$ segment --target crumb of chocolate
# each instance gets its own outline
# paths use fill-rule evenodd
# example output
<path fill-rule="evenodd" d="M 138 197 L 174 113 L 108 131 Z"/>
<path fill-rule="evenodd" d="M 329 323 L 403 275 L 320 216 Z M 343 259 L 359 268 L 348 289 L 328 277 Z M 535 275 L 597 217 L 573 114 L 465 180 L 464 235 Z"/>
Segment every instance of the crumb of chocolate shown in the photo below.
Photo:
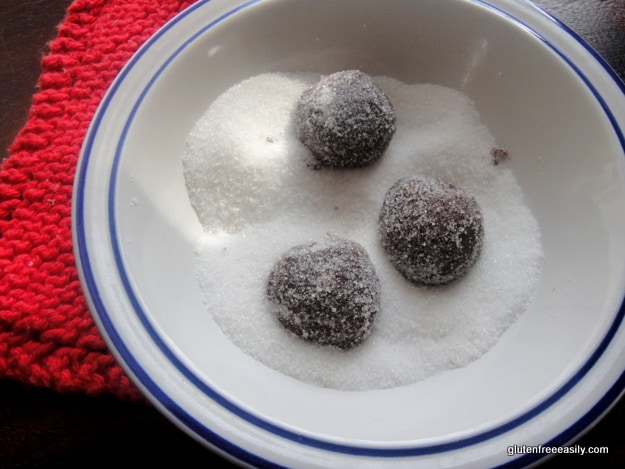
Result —
<path fill-rule="evenodd" d="M 499 148 L 492 148 L 491 151 L 491 155 L 493 163 L 496 166 L 500 164 L 500 162 L 508 157 L 508 153 L 505 149 Z"/>
<path fill-rule="evenodd" d="M 364 166 L 380 158 L 387 148 L 396 129 L 396 119 L 394 110 L 390 101 L 386 95 L 367 74 L 354 70 L 336 73 L 323 77 L 320 81 L 303 92 L 297 104 L 295 116 L 295 124 L 298 137 L 310 150 L 320 165 L 337 168 L 350 168 Z"/>
<path fill-rule="evenodd" d="M 286 329 L 307 340 L 344 349 L 350 349 L 360 344 L 370 335 L 374 319 L 380 308 L 380 283 L 373 265 L 365 249 L 354 241 L 332 237 L 320 241 L 293 247 L 277 261 L 269 275 L 266 291 L 279 321 Z"/>
<path fill-rule="evenodd" d="M 475 199 L 463 190 L 438 178 L 419 175 L 401 179 L 390 188 L 385 197 L 379 218 L 380 235 L 383 248 L 394 267 L 405 277 L 416 284 L 431 285 L 444 284 L 463 276 L 476 261 L 480 253 L 484 234 L 483 219 L 480 208 Z"/>

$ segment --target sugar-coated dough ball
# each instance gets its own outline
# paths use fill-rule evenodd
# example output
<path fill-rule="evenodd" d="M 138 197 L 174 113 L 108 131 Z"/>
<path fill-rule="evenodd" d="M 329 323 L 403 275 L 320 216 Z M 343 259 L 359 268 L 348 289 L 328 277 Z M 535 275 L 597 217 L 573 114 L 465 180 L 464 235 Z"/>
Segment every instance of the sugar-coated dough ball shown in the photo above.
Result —
<path fill-rule="evenodd" d="M 267 293 L 278 319 L 283 326 L 302 338 L 324 345 L 329 345 L 347 350 L 360 344 L 370 335 L 374 319 L 380 308 L 380 283 L 373 265 L 365 249 L 354 241 L 332 237 L 320 241 L 293 247 L 277 261 L 270 273 L 267 285 Z"/>
<path fill-rule="evenodd" d="M 379 158 L 386 150 L 395 131 L 396 117 L 392 106 L 387 96 L 372 80 L 369 76 L 359 71 L 352 70 L 334 73 L 324 77 L 317 83 L 303 93 L 297 105 L 295 117 L 295 124 L 298 137 L 311 151 L 320 166 L 339 168 L 351 168 L 366 165 Z"/>
<path fill-rule="evenodd" d="M 389 190 L 385 197 L 379 218 L 379 226 L 381 243 L 394 267 L 405 277 L 416 284 L 435 285 L 447 283 L 464 275 L 476 261 L 480 253 L 483 241 L 484 230 L 482 213 L 476 200 L 462 189 L 439 179 L 419 175 L 398 180 Z"/>

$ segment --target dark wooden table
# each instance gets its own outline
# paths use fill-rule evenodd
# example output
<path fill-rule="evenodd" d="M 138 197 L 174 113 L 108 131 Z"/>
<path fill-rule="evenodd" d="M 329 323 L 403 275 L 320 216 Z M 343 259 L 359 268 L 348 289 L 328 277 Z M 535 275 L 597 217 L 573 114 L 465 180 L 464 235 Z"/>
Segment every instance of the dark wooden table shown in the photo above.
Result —
<path fill-rule="evenodd" d="M 182 467 L 205 466 L 220 459 L 186 436 L 148 404 L 123 402 L 110 397 L 95 398 L 78 395 L 61 395 L 46 389 L 33 388 L 11 381 L 0 381 L 0 468 L 84 468 L 116 466 L 125 463 L 149 466 L 175 460 Z M 46 50 L 45 45 L 55 34 L 55 27 L 62 19 L 71 0 L 0 0 L 0 158 L 5 157 L 7 148 L 25 121 L 40 70 L 40 60 Z M 625 0 L 537 0 L 536 2 L 560 19 L 588 41 L 611 65 L 621 77 L 625 79 Z M 595 457 L 557 456 L 540 467 L 555 468 L 578 461 L 584 467 L 625 468 L 625 398 L 615 406 L 599 423 L 576 443 L 583 446 L 607 446 L 610 454 Z"/>

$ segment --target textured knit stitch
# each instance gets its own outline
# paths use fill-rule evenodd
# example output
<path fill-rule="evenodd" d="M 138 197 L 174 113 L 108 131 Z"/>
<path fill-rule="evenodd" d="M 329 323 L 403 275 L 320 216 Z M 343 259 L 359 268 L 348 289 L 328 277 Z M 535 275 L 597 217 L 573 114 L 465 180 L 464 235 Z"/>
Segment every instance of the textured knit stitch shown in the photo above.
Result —
<path fill-rule="evenodd" d="M 90 315 L 79 281 L 72 248 L 71 225 L 71 202 L 73 181 L 79 152 L 91 119 L 103 95 L 120 69 L 143 42 L 170 18 L 194 2 L 173 0 L 76 0 L 70 7 L 42 63 L 42 72 L 27 123 L 18 135 L 0 171 L 0 378 L 9 378 L 66 392 L 82 392 L 90 394 L 113 394 L 124 399 L 138 399 L 140 394 L 110 354 Z"/>

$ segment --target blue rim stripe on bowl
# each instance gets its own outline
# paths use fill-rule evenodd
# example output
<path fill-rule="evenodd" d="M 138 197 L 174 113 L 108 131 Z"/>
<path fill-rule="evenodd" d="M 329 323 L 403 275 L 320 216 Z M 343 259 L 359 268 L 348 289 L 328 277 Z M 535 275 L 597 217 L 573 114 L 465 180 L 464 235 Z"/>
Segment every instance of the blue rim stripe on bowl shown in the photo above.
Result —
<path fill-rule="evenodd" d="M 243 449 L 209 429 L 180 408 L 150 377 L 136 360 L 121 338 L 107 312 L 101 297 L 90 262 L 87 248 L 84 198 L 87 169 L 97 131 L 116 92 L 124 79 L 147 50 L 163 35 L 185 17 L 210 0 L 205 0 L 191 6 L 173 19 L 146 41 L 145 45 L 135 54 L 119 74 L 105 96 L 93 120 L 92 126 L 85 142 L 82 160 L 76 174 L 75 224 L 76 247 L 78 251 L 78 257 L 89 299 L 92 304 L 92 313 L 96 313 L 102 325 L 115 349 L 135 378 L 151 395 L 157 402 L 174 415 L 181 424 L 196 435 L 201 435 L 207 443 L 239 460 L 261 468 L 283 468 L 277 465 Z M 210 23 L 205 29 L 208 29 L 244 8 L 260 0 L 252 0 Z M 149 336 L 156 339 L 161 349 L 167 354 L 168 358 L 175 360 L 175 356 L 166 348 L 152 329 Z M 150 81 L 151 86 L 157 77 L 174 58 L 175 53 L 159 70 Z M 189 39 L 179 50 L 181 50 L 193 41 L 201 31 Z M 134 307 L 139 307 L 135 295 L 129 295 Z M 129 290 L 128 278 L 124 273 L 124 287 Z M 151 329 L 143 313 L 140 320 Z M 121 262 L 118 249 L 115 251 L 116 262 Z M 118 166 L 118 157 L 114 162 L 114 167 Z M 123 132 L 126 133 L 128 124 Z M 147 87 L 142 96 L 147 92 Z"/>
<path fill-rule="evenodd" d="M 584 430 L 588 428 L 605 412 L 617 401 L 625 388 L 625 370 L 613 385 L 595 405 L 574 424 L 558 435 L 554 438 L 543 444 L 544 447 L 563 447 L 580 435 Z M 549 455 L 536 453 L 534 454 L 528 454 L 496 467 L 499 469 L 509 469 L 524 468 L 545 458 L 549 457 Z"/>
<path fill-rule="evenodd" d="M 124 127 L 114 158 L 108 197 L 108 213 L 113 252 L 124 290 L 141 323 L 150 337 L 174 367 L 207 396 L 238 417 L 268 432 L 296 443 L 338 453 L 376 457 L 397 457 L 418 456 L 440 453 L 474 445 L 500 435 L 534 418 L 567 394 L 595 365 L 607 348 L 620 327 L 625 315 L 625 308 L 622 304 L 610 328 L 597 348 L 580 369 L 559 389 L 535 407 L 505 424 L 471 437 L 459 439 L 448 443 L 407 448 L 369 448 L 335 444 L 312 438 L 287 430 L 263 420 L 231 403 L 192 373 L 167 346 L 152 326 L 133 291 L 122 258 L 115 217 L 116 176 L 126 135 L 141 103 L 154 83 L 172 61 L 199 36 L 225 19 L 262 0 L 252 0 L 218 18 L 194 34 L 171 55 L 156 72 L 136 102 Z M 115 327 L 104 305 L 92 270 L 86 243 L 84 193 L 86 176 L 96 134 L 119 86 L 146 52 L 168 31 L 182 19 L 211 0 L 201 0 L 181 13 L 149 39 L 120 73 L 103 100 L 87 137 L 78 173 L 75 205 L 77 249 L 84 280 L 93 308 L 117 353 L 141 385 L 184 426 L 210 444 L 241 460 L 262 467 L 280 467 L 229 442 L 195 419 L 184 410 L 153 381 L 128 349 Z M 580 69 L 552 44 L 527 25 L 498 8 L 482 0 L 472 1 L 494 11 L 525 28 L 559 56 L 583 81 L 601 105 L 625 152 L 625 139 L 616 119 L 607 104 Z M 583 431 L 616 401 L 625 388 L 625 373 L 612 386 L 595 406 L 570 427 L 551 440 L 548 444 L 565 444 Z M 591 53 L 624 92 L 625 87 L 615 73 L 593 49 L 567 27 L 550 15 L 539 10 Z M 543 456 L 528 455 L 510 462 L 511 468 L 538 460 Z"/>
<path fill-rule="evenodd" d="M 625 96 L 625 83 L 614 70 L 592 46 L 591 46 L 578 34 L 561 21 L 542 8 L 531 2 L 531 6 L 539 10 L 542 14 L 550 19 L 554 23 L 555 23 L 564 31 L 586 49 L 611 77 L 613 81 L 620 89 Z M 622 144 L 623 142 L 623 136 L 621 132 L 618 132 Z M 573 64 L 567 60 L 567 61 L 571 66 Z M 502 11 L 495 7 L 491 8 Z M 586 82 L 586 77 L 582 76 Z M 577 67 L 573 67 L 577 70 Z"/>

